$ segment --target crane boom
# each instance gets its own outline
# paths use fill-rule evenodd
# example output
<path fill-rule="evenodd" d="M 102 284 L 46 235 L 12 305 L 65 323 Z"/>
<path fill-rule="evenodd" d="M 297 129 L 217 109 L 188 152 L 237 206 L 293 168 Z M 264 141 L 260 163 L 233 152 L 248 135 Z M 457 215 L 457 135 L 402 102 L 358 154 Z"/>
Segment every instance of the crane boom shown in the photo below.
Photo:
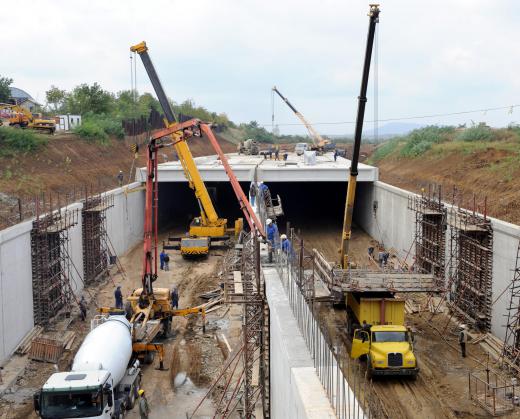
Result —
<path fill-rule="evenodd" d="M 379 17 L 380 9 L 378 4 L 370 4 L 368 33 L 360 92 L 358 99 L 358 106 L 355 130 L 353 154 L 352 158 L 348 183 L 347 194 L 341 243 L 340 256 L 340 263 L 343 269 L 348 269 L 349 263 L 348 259 L 349 243 L 351 236 L 352 222 L 354 206 L 356 184 L 358 172 L 358 164 L 364 117 L 365 107 L 367 100 L 366 95 L 367 91 L 373 45 L 376 25 L 379 21 Z"/>
<path fill-rule="evenodd" d="M 192 154 L 186 142 L 182 141 L 175 141 L 179 138 L 177 133 L 173 133 L 174 146 L 177 153 L 190 187 L 195 191 L 195 195 L 200 208 L 202 224 L 209 227 L 221 227 L 226 225 L 227 220 L 218 217 L 206 187 L 197 168 Z M 148 53 L 148 49 L 145 42 L 141 43 L 131 47 L 131 51 L 139 54 L 152 84 L 165 115 L 166 124 L 169 128 L 177 122 L 170 103 L 165 93 L 155 69 Z"/>
<path fill-rule="evenodd" d="M 295 107 L 291 104 L 287 98 L 283 96 L 276 86 L 271 89 L 279 95 L 279 96 L 295 114 L 300 120 L 304 125 L 308 131 L 312 139 L 315 146 L 321 149 L 325 145 L 329 143 L 329 141 L 324 139 L 314 128 Z"/>

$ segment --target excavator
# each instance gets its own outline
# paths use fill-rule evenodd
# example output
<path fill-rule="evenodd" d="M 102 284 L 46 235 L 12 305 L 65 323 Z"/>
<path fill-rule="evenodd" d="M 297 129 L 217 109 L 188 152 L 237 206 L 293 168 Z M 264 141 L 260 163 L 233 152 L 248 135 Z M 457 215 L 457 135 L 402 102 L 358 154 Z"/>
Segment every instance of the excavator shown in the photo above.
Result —
<path fill-rule="evenodd" d="M 40 131 L 48 132 L 49 134 L 53 134 L 56 129 L 56 121 L 52 118 L 47 118 L 42 116 L 41 113 L 31 113 L 26 109 L 18 105 L 0 103 L 0 110 L 6 109 L 11 111 L 9 119 L 9 126 L 16 128 L 28 128 Z M 0 126 L 2 125 L 2 121 L 0 119 Z"/>
<path fill-rule="evenodd" d="M 208 124 L 203 123 L 199 120 L 194 119 L 179 124 L 162 86 L 148 53 L 148 49 L 145 42 L 132 46 L 131 51 L 139 54 L 155 91 L 165 116 L 165 124 L 167 128 L 156 133 L 152 136 L 152 140 L 167 136 L 171 137 L 171 144 L 175 149 L 190 187 L 194 191 L 200 210 L 200 216 L 194 218 L 190 224 L 188 236 L 180 238 L 170 238 L 169 243 L 165 248 L 180 248 L 182 257 L 202 256 L 208 254 L 212 243 L 226 242 L 229 240 L 227 220 L 218 216 L 206 187 L 202 179 L 186 140 L 192 136 L 207 136 L 223 164 L 243 212 L 251 227 L 255 225 L 263 231 L 261 224 L 257 218 L 230 167 L 228 162 Z M 234 230 L 236 236 L 243 227 L 243 219 L 235 220 Z"/>
<path fill-rule="evenodd" d="M 311 150 L 315 151 L 319 154 L 323 154 L 323 152 L 327 151 L 331 146 L 331 141 L 322 137 L 314 128 L 295 107 L 291 104 L 287 98 L 283 96 L 275 85 L 272 89 L 273 92 L 278 94 L 278 95 L 287 105 L 290 108 L 303 124 L 305 126 L 311 137 L 313 142 L 313 146 L 311 146 Z"/>

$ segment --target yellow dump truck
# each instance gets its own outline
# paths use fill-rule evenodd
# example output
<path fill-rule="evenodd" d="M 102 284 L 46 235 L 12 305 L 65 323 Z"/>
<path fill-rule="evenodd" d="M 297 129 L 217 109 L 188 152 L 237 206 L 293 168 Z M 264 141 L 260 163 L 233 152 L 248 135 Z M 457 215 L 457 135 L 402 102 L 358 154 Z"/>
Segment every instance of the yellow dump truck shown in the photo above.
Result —
<path fill-rule="evenodd" d="M 399 375 L 416 377 L 419 371 L 413 347 L 413 335 L 404 325 L 404 307 L 405 301 L 396 297 L 390 293 L 347 293 L 346 301 L 347 307 L 347 330 L 349 334 L 353 334 L 351 356 L 353 358 L 367 357 L 367 373 L 368 377 L 386 375 Z"/>

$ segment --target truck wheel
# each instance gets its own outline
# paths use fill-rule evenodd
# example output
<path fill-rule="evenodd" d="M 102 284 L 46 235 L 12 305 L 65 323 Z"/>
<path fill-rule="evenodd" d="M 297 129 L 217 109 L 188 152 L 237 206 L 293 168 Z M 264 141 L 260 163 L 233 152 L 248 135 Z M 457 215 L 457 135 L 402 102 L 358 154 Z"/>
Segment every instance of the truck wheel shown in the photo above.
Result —
<path fill-rule="evenodd" d="M 155 352 L 151 352 L 151 351 L 146 353 L 143 360 L 144 364 L 152 364 L 154 360 L 155 354 Z"/>

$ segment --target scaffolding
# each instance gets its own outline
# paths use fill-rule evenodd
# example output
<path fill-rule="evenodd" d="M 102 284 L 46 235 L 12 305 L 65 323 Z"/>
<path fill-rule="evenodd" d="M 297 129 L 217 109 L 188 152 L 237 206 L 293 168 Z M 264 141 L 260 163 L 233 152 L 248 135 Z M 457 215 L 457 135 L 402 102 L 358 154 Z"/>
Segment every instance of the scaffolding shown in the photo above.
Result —
<path fill-rule="evenodd" d="M 408 200 L 408 209 L 412 210 L 415 214 L 415 234 L 414 238 L 415 248 L 415 268 L 417 272 L 434 275 L 438 286 L 443 287 L 445 275 L 445 246 L 447 210 L 442 200 L 442 190 L 440 186 L 433 186 L 429 185 L 427 193 L 423 188 L 421 195 L 410 196 Z"/>
<path fill-rule="evenodd" d="M 218 405 L 216 417 L 226 417 L 236 410 L 240 410 L 243 417 L 249 418 L 254 417 L 257 409 L 261 410 L 264 418 L 270 418 L 270 381 L 269 377 L 270 363 L 269 309 L 265 294 L 265 283 L 260 266 L 260 243 L 253 233 L 242 234 L 240 243 L 230 250 L 225 258 L 224 287 L 225 303 L 243 304 L 243 324 L 242 331 L 243 345 L 240 350 L 242 361 L 242 371 L 234 376 L 235 366 L 232 373 L 224 387 L 222 396 Z M 232 369 L 230 364 L 227 368 Z"/>
<path fill-rule="evenodd" d="M 463 209 L 458 205 L 453 204 L 447 214 L 447 223 L 450 229 L 449 260 L 449 288 L 450 296 L 448 304 L 456 316 L 464 322 L 469 323 L 476 329 L 483 331 L 490 331 L 491 327 L 492 295 L 492 278 L 493 234 L 491 222 L 486 215 L 486 199 L 484 203 L 484 213 L 479 215 L 475 197 L 473 197 L 473 210 Z"/>
<path fill-rule="evenodd" d="M 510 299 L 508 307 L 507 317 L 506 332 L 504 340 L 503 351 L 501 357 L 504 365 L 508 365 L 511 370 L 520 375 L 520 240 L 518 243 L 516 264 L 512 281 L 510 287 Z"/>
<path fill-rule="evenodd" d="M 46 325 L 62 311 L 69 314 L 74 296 L 71 282 L 71 261 L 69 255 L 69 229 L 78 223 L 78 210 L 66 208 L 59 209 L 59 201 L 56 209 L 54 209 L 51 196 L 47 205 L 44 197 L 36 202 L 36 218 L 33 222 L 33 227 L 31 231 L 31 245 L 32 279 L 34 322 L 38 325 Z M 40 215 L 39 207 L 50 208 L 47 213 Z"/>
<path fill-rule="evenodd" d="M 89 194 L 87 189 L 85 189 L 85 198 L 82 211 L 82 234 L 84 278 L 85 284 L 91 284 L 106 277 L 108 273 L 110 250 L 109 252 L 108 239 L 106 225 L 106 211 L 113 206 L 113 195 L 101 194 Z"/>

